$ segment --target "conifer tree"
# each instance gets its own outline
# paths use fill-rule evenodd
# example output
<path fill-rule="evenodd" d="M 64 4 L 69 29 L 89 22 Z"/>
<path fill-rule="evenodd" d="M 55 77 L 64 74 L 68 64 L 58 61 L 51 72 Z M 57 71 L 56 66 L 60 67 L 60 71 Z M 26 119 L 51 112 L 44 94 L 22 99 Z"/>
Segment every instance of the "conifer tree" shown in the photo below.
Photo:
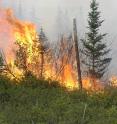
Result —
<path fill-rule="evenodd" d="M 90 3 L 90 8 L 91 10 L 88 15 L 88 33 L 86 35 L 86 39 L 82 39 L 83 47 L 84 49 L 82 51 L 84 55 L 85 55 L 87 59 L 84 62 L 84 63 L 86 66 L 88 70 L 88 73 L 91 77 L 100 79 L 105 73 L 110 62 L 111 62 L 111 58 L 108 57 L 108 53 L 110 52 L 110 49 L 108 49 L 106 43 L 104 41 L 104 36 L 105 38 L 106 34 L 101 34 L 100 32 L 100 28 L 102 24 L 105 21 L 100 19 L 101 15 L 100 17 L 100 11 L 98 10 L 99 6 L 99 4 L 95 1 L 97 0 L 92 0 L 91 5 Z"/>
<path fill-rule="evenodd" d="M 26 60 L 27 58 L 26 52 L 24 48 L 19 45 L 19 49 L 16 53 L 17 65 L 20 69 L 24 69 L 27 70 Z"/>
<path fill-rule="evenodd" d="M 16 66 L 20 69 L 23 69 L 26 74 L 28 70 L 27 63 L 27 57 L 26 48 L 25 48 L 19 44 L 17 42 L 17 46 L 20 48 L 16 51 L 16 58 L 15 62 Z"/>
<path fill-rule="evenodd" d="M 40 41 L 45 42 L 48 40 L 43 30 L 43 28 L 41 28 L 39 36 Z"/>
<path fill-rule="evenodd" d="M 39 65 L 39 59 L 40 55 L 39 57 L 40 51 L 39 52 L 40 47 L 39 47 L 40 45 L 38 39 L 34 38 L 36 39 L 32 40 L 32 45 L 28 44 L 22 44 L 22 41 L 16 41 L 17 48 L 18 48 L 16 52 L 16 55 L 15 64 L 18 68 L 23 70 L 25 76 L 30 76 L 30 74 L 36 74 L 37 76 L 37 70 L 39 69 L 37 69 Z M 27 48 L 31 47 L 30 48 L 30 49 Z M 28 50 L 32 49 L 31 50 L 31 51 Z"/>
<path fill-rule="evenodd" d="M 44 71 L 44 66 L 45 60 L 44 59 L 45 53 L 47 50 L 47 42 L 48 40 L 43 30 L 43 28 L 41 28 L 39 36 L 40 46 L 40 51 L 41 59 L 41 63 L 40 68 L 41 66 L 40 71 L 40 76 L 42 79 Z"/>

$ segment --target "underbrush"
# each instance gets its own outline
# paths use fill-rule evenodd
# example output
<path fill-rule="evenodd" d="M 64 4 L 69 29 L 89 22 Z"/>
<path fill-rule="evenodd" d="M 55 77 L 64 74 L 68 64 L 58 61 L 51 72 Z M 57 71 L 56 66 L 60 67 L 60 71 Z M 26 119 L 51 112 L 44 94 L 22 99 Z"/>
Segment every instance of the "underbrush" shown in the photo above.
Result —
<path fill-rule="evenodd" d="M 73 91 L 68 91 L 64 88 L 59 86 L 59 83 L 55 81 L 47 80 L 39 80 L 37 79 L 33 76 L 26 78 L 22 79 L 22 81 L 18 83 L 18 82 L 11 80 L 8 78 L 4 76 L 0 76 L 0 124 L 117 124 L 117 89 L 115 88 L 108 88 L 102 93 L 97 93 L 93 92 L 89 94 L 88 95 L 87 91 L 82 91 L 82 92 L 77 90 Z"/>

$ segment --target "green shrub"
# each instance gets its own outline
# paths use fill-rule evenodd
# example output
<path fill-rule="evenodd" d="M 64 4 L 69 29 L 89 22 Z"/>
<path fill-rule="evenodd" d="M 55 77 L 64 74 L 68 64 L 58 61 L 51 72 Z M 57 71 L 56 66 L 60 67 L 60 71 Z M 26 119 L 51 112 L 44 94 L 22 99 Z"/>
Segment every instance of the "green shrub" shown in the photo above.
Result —
<path fill-rule="evenodd" d="M 82 124 L 113 124 L 117 124 L 117 89 L 115 88 L 111 88 L 105 89 L 104 93 L 87 93 L 87 91 L 68 91 L 64 88 L 59 86 L 58 82 L 49 80 L 40 80 L 33 76 L 25 77 L 17 86 L 15 81 L 12 81 L 7 78 L 3 76 L 1 76 L 0 81 L 0 124 Z M 86 104 L 87 105 L 86 112 L 83 119 L 84 110 Z"/>

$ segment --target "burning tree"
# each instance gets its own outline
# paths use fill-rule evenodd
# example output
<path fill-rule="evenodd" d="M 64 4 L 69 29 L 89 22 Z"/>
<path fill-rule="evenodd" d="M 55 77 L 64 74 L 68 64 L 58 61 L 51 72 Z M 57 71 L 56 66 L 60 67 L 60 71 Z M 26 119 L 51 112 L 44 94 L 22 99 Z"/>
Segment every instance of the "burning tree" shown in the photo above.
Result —
<path fill-rule="evenodd" d="M 16 58 L 15 62 L 16 66 L 20 69 L 24 69 L 23 70 L 26 75 L 28 72 L 27 59 L 27 57 L 26 48 L 17 43 L 18 47 L 18 50 L 16 52 Z"/>
<path fill-rule="evenodd" d="M 16 36 L 17 39 L 16 44 L 18 48 L 16 52 L 16 60 L 15 62 L 18 68 L 23 70 L 24 74 L 27 75 L 31 74 L 31 73 L 35 75 L 39 78 L 49 78 L 49 74 L 48 76 L 47 71 L 49 72 L 49 70 L 51 67 L 48 68 L 48 66 L 50 62 L 49 58 L 51 53 L 47 40 L 47 39 L 42 29 L 41 30 L 40 34 L 36 33 L 35 27 L 34 29 L 30 23 L 26 28 L 27 28 L 27 30 L 24 30 L 23 34 L 17 32 Z"/>
<path fill-rule="evenodd" d="M 48 40 L 42 28 L 41 29 L 40 34 L 39 34 L 40 48 L 41 61 L 40 70 L 40 77 L 42 78 L 43 77 L 44 69 L 44 62 L 45 64 L 44 59 L 46 57 L 44 57 L 48 49 L 47 43 L 48 44 L 47 42 Z"/>
<path fill-rule="evenodd" d="M 75 53 L 74 55 L 75 51 L 73 45 L 72 35 L 68 36 L 70 37 L 66 37 L 63 35 L 61 35 L 61 39 L 60 37 L 59 42 L 57 42 L 57 45 L 55 49 L 54 47 L 54 65 L 55 75 L 55 79 L 60 81 L 62 85 L 68 88 L 75 89 L 73 88 L 78 88 L 76 76 L 76 71 L 75 60 L 74 62 L 75 58 Z"/>
<path fill-rule="evenodd" d="M 41 56 L 40 54 L 41 50 L 40 48 L 41 46 L 39 41 L 37 40 L 39 39 L 32 39 L 31 43 L 32 42 L 31 48 L 30 45 L 29 43 L 27 46 L 28 40 L 26 44 L 24 44 L 26 43 L 22 44 L 22 41 L 16 42 L 16 44 L 18 48 L 18 50 L 16 52 L 16 60 L 15 62 L 18 68 L 23 70 L 24 74 L 27 75 L 31 73 L 39 77 L 39 68 L 41 59 L 40 56 Z M 30 49 L 27 48 L 29 48 L 30 46 Z"/>
<path fill-rule="evenodd" d="M 110 50 L 108 49 L 107 48 L 106 42 L 105 44 L 103 41 L 103 40 L 106 35 L 107 34 L 101 34 L 99 31 L 99 29 L 102 24 L 104 20 L 100 20 L 100 12 L 98 10 L 98 2 L 97 4 L 96 0 L 92 0 L 90 7 L 91 8 L 91 12 L 89 12 L 89 18 L 88 23 L 89 27 L 88 25 L 89 33 L 88 31 L 86 39 L 84 39 L 82 40 L 84 48 L 82 51 L 83 53 L 86 57 L 87 58 L 85 62 L 84 60 L 84 63 L 88 69 L 88 72 L 89 74 L 93 79 L 96 78 L 100 79 L 105 73 L 108 66 L 111 61 L 111 58 L 107 57 L 107 53 L 108 54 Z"/>

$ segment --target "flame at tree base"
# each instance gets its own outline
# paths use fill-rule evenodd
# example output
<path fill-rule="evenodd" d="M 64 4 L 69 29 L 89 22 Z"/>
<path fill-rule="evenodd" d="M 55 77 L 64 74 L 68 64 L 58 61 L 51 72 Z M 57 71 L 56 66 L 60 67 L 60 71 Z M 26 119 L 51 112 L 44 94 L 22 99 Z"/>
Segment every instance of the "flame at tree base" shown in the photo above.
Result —
<path fill-rule="evenodd" d="M 70 65 L 66 65 L 64 68 L 63 75 L 60 77 L 62 77 L 63 85 L 68 88 L 70 89 L 74 89 L 78 88 L 78 86 L 77 82 L 73 77 L 72 66 Z"/>

